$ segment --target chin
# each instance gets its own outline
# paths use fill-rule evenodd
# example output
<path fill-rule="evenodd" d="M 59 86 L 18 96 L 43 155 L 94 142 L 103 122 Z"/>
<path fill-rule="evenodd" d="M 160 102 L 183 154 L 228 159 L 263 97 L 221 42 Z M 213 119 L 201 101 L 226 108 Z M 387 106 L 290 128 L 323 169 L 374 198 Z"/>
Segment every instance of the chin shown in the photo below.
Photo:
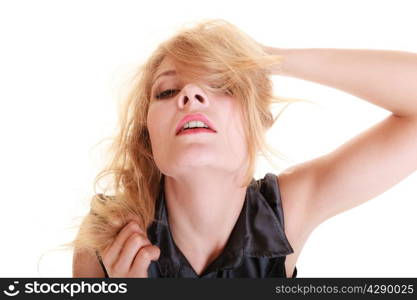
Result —
<path fill-rule="evenodd" d="M 219 160 L 215 157 L 211 157 L 206 155 L 201 155 L 199 156 L 189 156 L 185 157 L 175 160 L 177 166 L 182 169 L 187 168 L 196 170 L 202 168 L 209 168 L 219 164 Z"/>

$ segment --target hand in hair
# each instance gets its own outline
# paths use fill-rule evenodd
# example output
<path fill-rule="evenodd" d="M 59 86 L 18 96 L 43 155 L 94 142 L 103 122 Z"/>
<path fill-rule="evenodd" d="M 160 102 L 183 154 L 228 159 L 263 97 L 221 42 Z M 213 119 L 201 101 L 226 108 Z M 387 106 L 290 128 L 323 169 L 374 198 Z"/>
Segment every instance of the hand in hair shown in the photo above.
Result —
<path fill-rule="evenodd" d="M 128 222 L 118 234 L 114 242 L 105 248 L 101 254 L 103 263 L 106 268 L 109 277 L 121 277 L 146 278 L 148 277 L 147 270 L 150 264 L 151 260 L 158 260 L 160 253 L 160 249 L 156 246 L 152 245 L 143 231 L 136 222 Z"/>
<path fill-rule="evenodd" d="M 272 75 L 286 75 L 284 65 L 285 60 L 287 52 L 288 49 L 284 48 L 278 48 L 272 47 L 259 43 L 259 44 L 264 52 L 268 55 L 277 56 L 281 56 L 281 60 L 277 60 L 277 62 L 269 67 L 269 69 Z"/>

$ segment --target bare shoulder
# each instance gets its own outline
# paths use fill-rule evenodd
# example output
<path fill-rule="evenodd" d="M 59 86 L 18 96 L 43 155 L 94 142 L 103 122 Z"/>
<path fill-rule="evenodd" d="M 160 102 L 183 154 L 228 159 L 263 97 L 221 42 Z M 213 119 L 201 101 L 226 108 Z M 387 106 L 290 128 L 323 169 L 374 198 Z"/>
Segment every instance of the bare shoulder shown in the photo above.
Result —
<path fill-rule="evenodd" d="M 72 267 L 73 265 L 72 273 L 74 278 L 86 277 L 97 278 L 104 278 L 105 276 L 104 272 L 99 262 L 97 257 L 86 251 L 75 250 L 73 256 L 73 262 Z"/>
<path fill-rule="evenodd" d="M 285 262 L 287 277 L 291 277 L 298 258 L 305 243 L 317 224 L 311 222 L 307 208 L 308 200 L 312 195 L 314 186 L 314 174 L 312 165 L 315 161 L 308 161 L 291 167 L 277 175 L 277 179 L 280 193 L 283 210 L 285 233 L 289 242 L 294 250 L 293 254 L 287 256 Z"/>

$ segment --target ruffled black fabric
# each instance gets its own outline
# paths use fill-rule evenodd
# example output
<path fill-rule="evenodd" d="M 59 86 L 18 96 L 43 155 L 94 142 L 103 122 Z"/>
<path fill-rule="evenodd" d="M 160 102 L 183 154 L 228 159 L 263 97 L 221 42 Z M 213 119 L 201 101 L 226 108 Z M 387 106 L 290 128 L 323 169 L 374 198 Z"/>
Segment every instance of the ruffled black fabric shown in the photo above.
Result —
<path fill-rule="evenodd" d="M 222 253 L 204 269 L 199 276 L 195 271 L 175 243 L 169 230 L 164 189 L 164 175 L 162 178 L 160 192 L 156 203 L 155 220 L 147 230 L 149 241 L 160 248 L 161 252 L 158 261 L 152 261 L 148 269 L 148 277 L 153 278 L 273 278 L 282 277 L 286 278 L 285 263 L 286 256 L 294 252 L 285 234 L 284 227 L 284 218 L 279 188 L 276 175 L 268 173 L 261 179 L 257 180 L 253 179 L 246 192 L 245 201 L 241 212 Z M 107 277 L 108 275 L 97 252 L 98 257 Z M 297 268 L 295 267 L 292 278 L 297 277 Z"/>

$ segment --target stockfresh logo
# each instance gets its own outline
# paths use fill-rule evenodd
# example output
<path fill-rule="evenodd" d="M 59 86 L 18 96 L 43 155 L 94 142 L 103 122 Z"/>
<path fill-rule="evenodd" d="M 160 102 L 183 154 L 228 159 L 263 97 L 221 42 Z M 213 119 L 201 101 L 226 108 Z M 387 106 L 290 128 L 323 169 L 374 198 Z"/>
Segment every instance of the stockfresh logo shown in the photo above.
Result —
<path fill-rule="evenodd" d="M 20 291 L 16 289 L 16 285 L 19 284 L 19 281 L 14 281 L 14 283 L 9 285 L 7 290 L 2 291 L 8 296 L 12 296 L 12 297 L 17 295 L 21 292 Z"/>

